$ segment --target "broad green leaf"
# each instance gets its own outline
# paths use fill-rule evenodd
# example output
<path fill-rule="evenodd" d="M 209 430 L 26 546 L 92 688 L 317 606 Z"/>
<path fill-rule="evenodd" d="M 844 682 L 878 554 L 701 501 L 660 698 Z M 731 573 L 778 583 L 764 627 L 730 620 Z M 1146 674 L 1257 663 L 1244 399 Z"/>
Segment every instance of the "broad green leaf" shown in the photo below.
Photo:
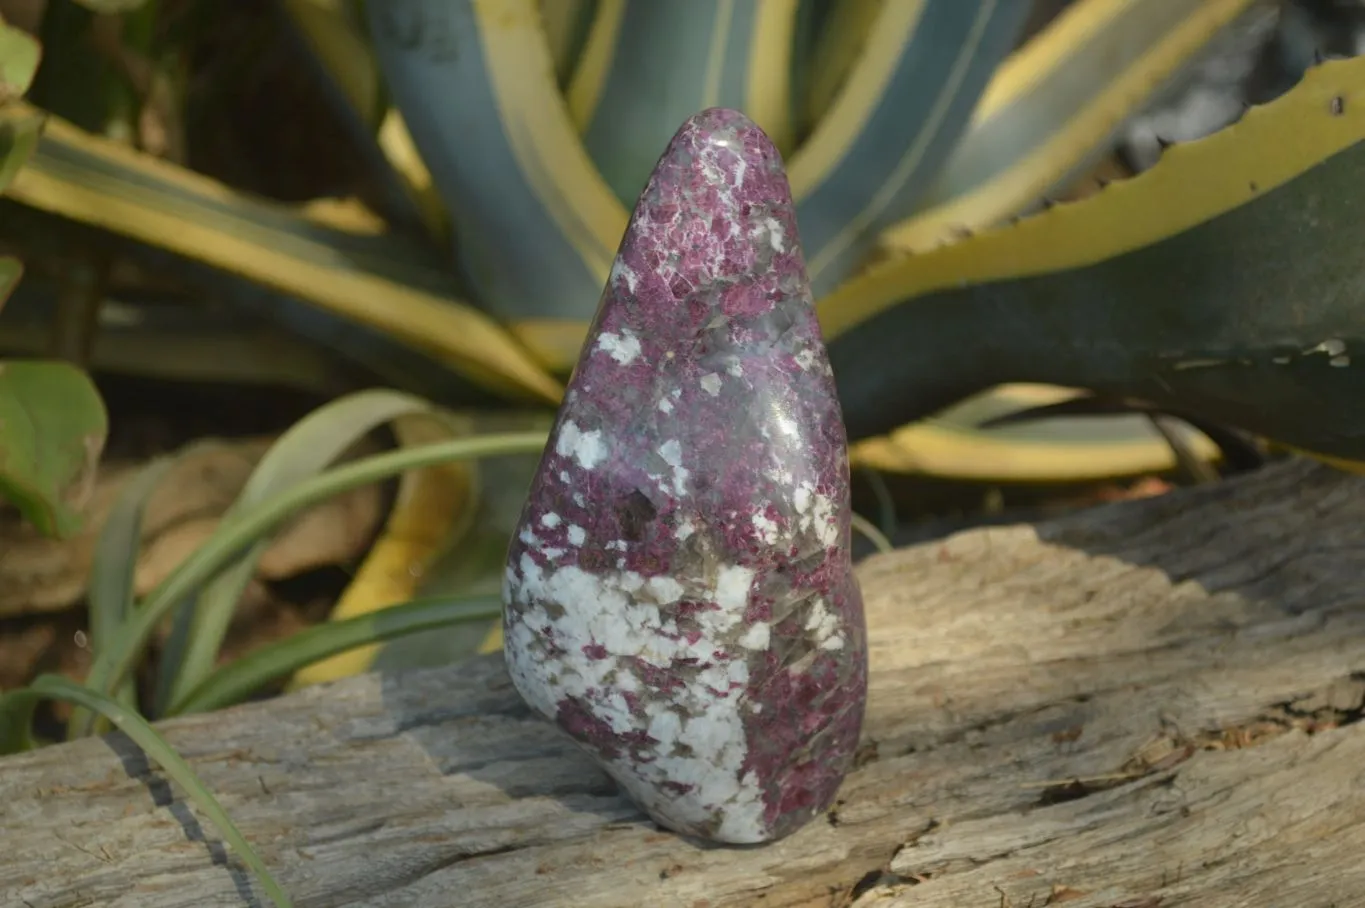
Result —
<path fill-rule="evenodd" d="M 29 90 L 40 62 L 42 53 L 41 44 L 23 30 L 6 24 L 0 17 L 0 105 L 6 104 L 21 97 Z"/>
<path fill-rule="evenodd" d="M 661 153 L 681 123 L 700 110 L 718 106 L 742 110 L 768 133 L 780 150 L 789 151 L 792 143 L 790 84 L 792 42 L 798 4 L 789 0 L 693 0 L 685 4 L 658 3 L 654 0 L 602 0 L 568 94 L 569 107 L 589 154 L 618 198 L 626 207 L 633 207 Z"/>
<path fill-rule="evenodd" d="M 1086 198 L 928 254 L 878 266 L 820 305 L 849 433 L 856 439 L 889 431 L 1001 382 L 1042 382 L 1153 402 L 1157 407 L 1240 428 L 1321 456 L 1365 460 L 1365 311 L 1358 250 L 1362 241 L 1357 189 L 1365 178 L 1365 57 L 1322 64 L 1282 98 L 1249 111 L 1238 124 L 1199 141 L 1172 147 L 1156 167 Z"/>
<path fill-rule="evenodd" d="M 887 230 L 882 243 L 894 253 L 920 253 L 994 225 L 1033 206 L 1048 193 L 1091 164 L 1108 146 L 1112 133 L 1212 39 L 1253 5 L 1253 0 L 1213 0 L 1193 7 L 1186 0 L 1082 0 L 1072 5 L 1000 67 L 976 109 L 972 123 L 925 194 L 916 202 L 917 213 Z"/>
<path fill-rule="evenodd" d="M 95 656 L 86 685 L 105 694 L 117 687 L 140 660 L 154 631 L 176 605 L 202 588 L 204 584 L 232 565 L 243 553 L 294 515 L 333 495 L 396 476 L 406 471 L 449 462 L 542 450 L 547 436 L 542 431 L 477 437 L 399 450 L 354 461 L 298 483 L 219 526 L 213 536 L 186 559 L 143 600 L 109 647 Z M 87 711 L 76 710 L 68 723 L 68 736 L 88 734 L 92 718 Z"/>
<path fill-rule="evenodd" d="M 7 192 L 19 172 L 30 160 L 39 143 L 39 139 L 44 127 L 45 119 L 41 113 L 17 104 L 0 107 L 0 192 Z"/>
<path fill-rule="evenodd" d="M 500 317 L 541 362 L 566 373 L 578 357 L 578 346 L 556 346 L 558 325 L 579 326 L 592 317 L 627 222 L 627 210 L 603 180 L 582 144 L 555 80 L 537 0 L 396 0 L 366 5 L 371 35 L 390 91 L 449 210 L 459 239 L 457 253 L 462 271 L 481 304 Z"/>
<path fill-rule="evenodd" d="M 216 181 L 87 133 L 51 116 L 34 156 L 9 188 L 8 195 L 26 205 L 122 235 L 303 300 L 328 315 L 327 332 L 340 334 L 359 325 L 381 340 L 389 339 L 428 356 L 491 390 L 543 402 L 557 402 L 563 389 L 494 320 L 461 302 L 439 256 L 411 241 L 376 230 L 373 221 L 313 210 L 309 212 L 232 191 Z M 20 103 L 8 109 L 38 113 Z"/>
<path fill-rule="evenodd" d="M 816 297 L 829 292 L 865 264 L 882 229 L 909 215 L 964 131 L 977 101 L 997 66 L 1012 47 L 1031 5 L 1010 0 L 926 0 L 884 3 L 872 26 L 871 36 L 834 103 L 806 141 L 790 158 L 789 177 L 798 215 L 809 276 Z"/>
<path fill-rule="evenodd" d="M 427 599 L 403 603 L 378 611 L 313 626 L 282 640 L 259 647 L 247 655 L 215 670 L 178 704 L 177 714 L 213 711 L 239 702 L 271 682 L 304 670 L 309 666 L 361 647 L 373 647 L 386 641 L 423 632 L 427 633 L 469 623 L 496 620 L 501 616 L 501 605 L 497 594 L 463 599 Z"/>
<path fill-rule="evenodd" d="M 97 389 L 84 372 L 66 362 L 14 361 L 0 363 L 0 493 L 43 533 L 66 538 L 80 529 L 83 510 L 89 499 L 108 428 L 105 407 Z"/>
<path fill-rule="evenodd" d="M 290 908 L 293 902 L 211 792 L 197 776 L 189 765 L 144 718 L 114 699 L 59 676 L 42 674 L 30 686 L 0 696 L 0 753 L 14 752 L 4 747 L 27 738 L 34 708 L 40 700 L 50 699 L 67 701 L 83 709 L 99 713 L 126 735 L 154 761 L 159 765 L 169 778 L 183 789 L 189 798 L 217 828 L 225 840 L 259 879 L 267 895 L 278 908 Z"/>

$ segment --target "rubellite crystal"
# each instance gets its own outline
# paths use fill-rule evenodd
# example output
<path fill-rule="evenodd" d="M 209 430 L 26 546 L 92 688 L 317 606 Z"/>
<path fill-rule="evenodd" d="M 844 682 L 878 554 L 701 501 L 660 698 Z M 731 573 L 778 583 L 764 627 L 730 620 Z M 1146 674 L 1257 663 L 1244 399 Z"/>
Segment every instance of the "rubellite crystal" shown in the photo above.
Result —
<path fill-rule="evenodd" d="M 761 129 L 735 110 L 710 109 L 688 120 L 669 143 L 637 204 L 511 544 L 505 580 L 505 658 L 521 696 L 584 747 L 659 824 L 681 833 L 728 843 L 758 843 L 784 837 L 829 806 L 853 760 L 866 699 L 866 639 L 861 596 L 851 567 L 846 435 L 807 281 L 790 192 L 779 154 Z"/>

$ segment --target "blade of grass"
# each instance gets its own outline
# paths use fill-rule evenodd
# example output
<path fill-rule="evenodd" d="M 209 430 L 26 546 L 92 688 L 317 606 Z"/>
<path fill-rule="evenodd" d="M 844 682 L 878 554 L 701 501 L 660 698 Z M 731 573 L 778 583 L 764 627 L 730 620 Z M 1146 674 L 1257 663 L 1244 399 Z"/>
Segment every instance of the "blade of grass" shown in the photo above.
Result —
<path fill-rule="evenodd" d="M 148 501 L 178 458 L 159 458 L 140 470 L 120 492 L 101 530 L 93 556 L 87 596 L 91 647 L 95 653 L 115 636 L 117 629 L 126 619 L 134 603 L 134 578 L 140 547 L 143 515 Z M 137 709 L 135 686 L 127 679 L 115 689 L 114 697 L 125 707 Z"/>
<path fill-rule="evenodd" d="M 4 695 L 12 714 L 25 713 L 30 715 L 37 701 L 44 699 L 63 700 L 100 714 L 132 740 L 184 790 L 190 799 L 214 824 L 227 842 L 257 876 L 270 899 L 279 908 L 292 908 L 292 901 L 213 795 L 202 783 L 189 765 L 144 718 L 113 699 L 60 676 L 41 675 L 28 687 Z M 8 710 L 0 706 L 0 716 Z"/>
<path fill-rule="evenodd" d="M 225 521 L 274 497 L 303 479 L 321 471 L 374 428 L 404 415 L 433 412 L 433 406 L 424 399 L 399 392 L 377 389 L 346 395 L 315 410 L 279 438 L 257 465 L 242 491 L 225 516 Z M 205 588 L 194 610 L 193 624 L 182 645 L 166 645 L 159 671 L 160 691 L 155 707 L 160 715 L 170 700 L 186 693 L 211 672 L 236 607 L 268 542 L 259 540 Z"/>
<path fill-rule="evenodd" d="M 383 533 L 376 539 L 328 617 L 333 622 L 371 613 L 417 598 L 421 582 L 439 556 L 460 546 L 471 530 L 479 505 L 480 470 L 476 463 L 460 462 L 410 471 L 403 476 Z M 421 416 L 400 417 L 393 422 L 394 433 L 401 445 L 410 446 L 477 434 L 473 419 L 457 419 L 440 420 Z M 362 648 L 349 650 L 344 656 L 312 663 L 294 680 L 297 685 L 317 683 L 367 671 L 378 648 Z"/>
<path fill-rule="evenodd" d="M 133 668 L 156 626 L 180 600 L 193 593 L 257 540 L 299 512 L 328 497 L 414 469 L 460 460 L 541 451 L 548 435 L 540 431 L 488 435 L 393 451 L 351 462 L 298 483 L 256 507 L 222 523 L 212 537 L 185 560 L 142 601 L 111 646 L 96 656 L 86 685 L 104 694 L 115 688 Z M 77 709 L 68 721 L 68 738 L 89 733 L 90 713 Z"/>
<path fill-rule="evenodd" d="M 236 703 L 268 683 L 355 648 L 377 644 L 398 637 L 424 631 L 496 618 L 502 614 L 498 596 L 481 596 L 461 599 L 416 600 L 354 617 L 313 626 L 282 640 L 260 647 L 248 655 L 214 671 L 182 699 L 172 704 L 171 713 L 175 715 L 210 711 Z"/>

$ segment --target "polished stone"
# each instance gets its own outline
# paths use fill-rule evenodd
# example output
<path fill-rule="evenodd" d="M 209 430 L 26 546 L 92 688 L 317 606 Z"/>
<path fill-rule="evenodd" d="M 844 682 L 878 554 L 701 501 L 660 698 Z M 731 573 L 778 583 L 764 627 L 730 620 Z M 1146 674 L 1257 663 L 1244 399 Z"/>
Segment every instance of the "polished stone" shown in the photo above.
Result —
<path fill-rule="evenodd" d="M 829 364 L 813 309 L 790 192 L 780 156 L 762 130 L 738 112 L 712 108 L 693 117 L 674 135 L 637 204 L 509 551 L 505 585 L 505 657 L 515 685 L 526 701 L 581 744 L 659 824 L 682 833 L 728 843 L 759 843 L 790 834 L 829 806 L 854 758 L 866 699 L 866 640 L 861 596 L 852 571 L 846 438 Z"/>

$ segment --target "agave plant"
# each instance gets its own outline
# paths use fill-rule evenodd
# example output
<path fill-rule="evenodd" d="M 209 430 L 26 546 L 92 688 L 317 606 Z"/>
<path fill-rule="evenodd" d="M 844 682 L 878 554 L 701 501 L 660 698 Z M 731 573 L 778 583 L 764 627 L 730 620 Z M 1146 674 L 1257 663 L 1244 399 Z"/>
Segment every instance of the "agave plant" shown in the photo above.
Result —
<path fill-rule="evenodd" d="M 173 115 L 189 105 L 182 48 L 159 22 L 185 7 L 207 17 L 213 6 L 157 0 L 49 0 L 39 28 L 49 53 L 28 100 L 10 99 L 6 121 L 45 124 L 0 201 L 7 223 L 32 235 L 73 221 L 124 241 L 118 251 L 356 361 L 385 383 L 444 404 L 530 404 L 535 413 L 500 428 L 540 427 L 577 356 L 635 195 L 676 124 L 708 105 L 740 108 L 765 129 L 783 152 L 857 466 L 989 481 L 1066 481 L 1128 475 L 1233 452 L 1244 429 L 1345 465 L 1365 455 L 1355 398 L 1361 340 L 1351 192 L 1365 127 L 1365 61 L 1321 59 L 1353 52 L 1309 0 L 915 0 L 385 0 L 275 0 L 261 30 L 293 44 L 328 99 L 343 149 L 363 173 L 342 198 L 279 200 L 235 189 L 184 166 Z M 471 532 L 472 472 L 414 475 L 390 521 L 394 539 L 422 543 L 378 546 L 337 612 L 346 618 L 415 593 L 380 582 L 392 557 L 430 559 L 486 530 L 496 550 L 506 514 Z M 287 382 L 333 383 L 303 344 L 269 356 L 249 342 L 238 356 L 186 354 L 154 364 L 160 372 L 237 377 L 255 368 Z M 127 64 L 112 77 L 70 48 L 110 21 L 122 24 Z M 147 137 L 138 117 L 160 104 L 170 138 Z M 200 330 L 220 350 L 233 332 L 216 320 Z M 123 368 L 153 368 L 148 357 L 126 356 Z M 1179 415 L 1177 427 L 1130 413 Z M 159 357 L 204 346 L 159 344 Z M 490 424 L 470 417 L 457 434 Z"/>
<path fill-rule="evenodd" d="M 295 31 L 369 172 L 368 209 L 284 205 L 229 189 L 158 156 L 130 149 L 107 124 L 48 90 L 35 99 L 85 127 L 51 115 L 35 154 L 7 192 L 22 206 L 94 225 L 134 240 L 139 253 L 168 268 L 358 359 L 389 383 L 449 400 L 467 400 L 472 385 L 506 399 L 553 404 L 576 354 L 625 223 L 625 212 L 668 135 L 691 112 L 714 105 L 742 108 L 772 136 L 788 160 L 803 236 L 854 439 L 871 438 L 854 458 L 921 471 L 1007 478 L 1085 478 L 1167 465 L 1171 455 L 1142 421 L 1096 422 L 1084 432 L 1021 426 L 979 430 L 969 414 L 1011 412 L 1091 386 L 1146 395 L 1148 389 L 1092 380 L 1105 373 L 1094 358 L 1074 354 L 1094 326 L 1009 303 L 1008 318 L 1051 327 L 1043 347 L 976 321 L 963 337 L 930 302 L 938 275 L 978 288 L 1014 288 L 1025 275 L 1113 257 L 1101 235 L 1048 239 L 1052 262 L 993 237 L 1015 235 L 1009 223 L 1090 171 L 1136 123 L 1227 44 L 1274 23 L 1281 4 L 1249 0 L 1078 0 L 1069 4 L 958 0 L 765 0 L 656 3 L 645 0 L 407 0 L 361 5 L 340 0 L 281 0 L 279 24 Z M 1170 238 L 1219 211 L 1193 195 L 1142 241 Z M 60 39 L 90 17 L 71 0 L 51 0 L 42 32 Z M 1103 193 L 1082 204 L 1105 224 L 1122 195 Z M 161 4 L 121 2 L 126 22 L 147 22 Z M 142 26 L 139 48 L 154 62 L 174 57 Z M 1225 404 L 1204 415 L 1238 421 Z M 949 408 L 981 391 L 970 407 Z M 1027 216 L 1018 230 L 1040 230 Z"/>

